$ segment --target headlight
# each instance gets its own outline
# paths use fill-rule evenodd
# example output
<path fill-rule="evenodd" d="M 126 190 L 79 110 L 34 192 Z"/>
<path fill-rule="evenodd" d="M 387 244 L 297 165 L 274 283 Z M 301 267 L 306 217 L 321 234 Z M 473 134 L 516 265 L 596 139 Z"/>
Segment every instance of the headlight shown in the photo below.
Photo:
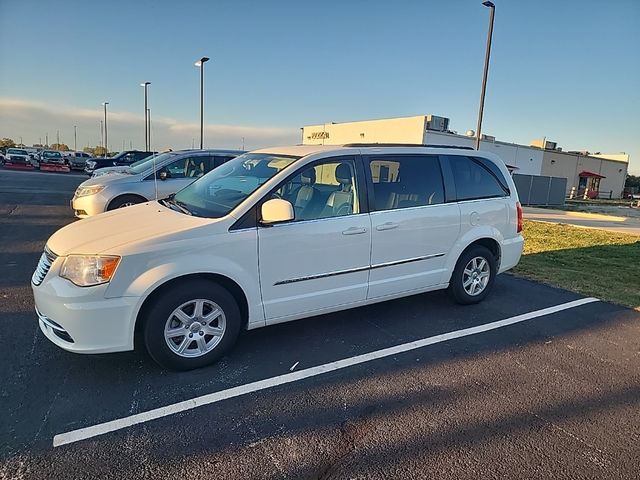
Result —
<path fill-rule="evenodd" d="M 86 196 L 90 195 L 94 195 L 102 191 L 105 187 L 106 186 L 98 185 L 93 185 L 95 186 L 78 187 L 75 193 L 75 196 L 78 197 Z"/>
<path fill-rule="evenodd" d="M 95 167 L 96 163 L 95 161 L 87 161 L 86 164 L 91 168 Z"/>
<path fill-rule="evenodd" d="M 76 285 L 82 287 L 98 285 L 109 282 L 114 274 L 120 261 L 121 257 L 117 256 L 99 256 L 69 255 L 65 259 L 60 272 L 61 277 L 69 280 Z"/>

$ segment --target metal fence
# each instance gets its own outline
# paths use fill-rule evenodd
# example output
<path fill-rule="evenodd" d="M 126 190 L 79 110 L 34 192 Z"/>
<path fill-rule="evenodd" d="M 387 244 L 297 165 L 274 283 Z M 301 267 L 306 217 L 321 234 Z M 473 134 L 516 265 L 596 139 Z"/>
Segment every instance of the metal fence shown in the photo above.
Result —
<path fill-rule="evenodd" d="M 563 177 L 558 177 L 540 176 L 520 174 L 513 174 L 513 179 L 522 205 L 564 205 L 566 195 L 567 179 Z"/>

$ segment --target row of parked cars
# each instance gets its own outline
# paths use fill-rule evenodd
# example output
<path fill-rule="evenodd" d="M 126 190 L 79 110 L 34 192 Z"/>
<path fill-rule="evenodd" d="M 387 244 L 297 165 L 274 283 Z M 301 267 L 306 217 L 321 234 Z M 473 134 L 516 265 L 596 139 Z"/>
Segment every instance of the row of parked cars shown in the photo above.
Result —
<path fill-rule="evenodd" d="M 241 331 L 445 288 L 456 302 L 463 304 L 478 303 L 490 293 L 496 275 L 516 266 L 523 250 L 522 213 L 515 185 L 504 162 L 495 154 L 463 148 L 366 144 L 276 147 L 248 152 L 225 150 L 190 150 L 167 152 L 124 166 L 96 170 L 91 178 L 78 187 L 71 202 L 76 217 L 89 217 L 68 225 L 50 237 L 31 281 L 41 330 L 54 344 L 76 353 L 100 353 L 126 351 L 141 343 L 161 366 L 188 370 L 210 364 L 230 350 Z"/>
<path fill-rule="evenodd" d="M 97 169 L 106 167 L 117 166 L 127 166 L 132 164 L 155 153 L 136 150 L 130 150 L 121 152 L 112 157 L 93 157 L 89 154 L 85 152 L 73 151 L 39 150 L 20 148 L 8 148 L 4 154 L 0 154 L 0 161 L 21 164 L 29 164 L 38 169 L 41 163 L 64 165 L 68 166 L 71 170 L 81 170 L 90 175 Z"/>
<path fill-rule="evenodd" d="M 3 163 L 22 164 L 30 164 L 37 169 L 42 163 L 62 165 L 66 165 L 73 169 L 84 170 L 86 161 L 92 157 L 88 153 L 71 151 L 64 152 L 55 150 L 37 150 L 13 147 L 6 150 L 1 159 Z"/>

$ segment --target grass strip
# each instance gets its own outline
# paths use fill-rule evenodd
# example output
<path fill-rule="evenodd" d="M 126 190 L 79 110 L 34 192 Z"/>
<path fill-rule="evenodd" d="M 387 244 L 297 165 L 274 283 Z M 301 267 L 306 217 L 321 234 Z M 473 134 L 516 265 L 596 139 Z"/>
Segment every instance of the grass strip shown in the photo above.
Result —
<path fill-rule="evenodd" d="M 546 283 L 611 302 L 627 306 L 640 311 L 640 236 L 609 232 L 602 230 L 580 228 L 568 225 L 531 221 L 525 220 L 523 235 L 526 240 L 522 259 L 513 272 L 517 275 Z"/>

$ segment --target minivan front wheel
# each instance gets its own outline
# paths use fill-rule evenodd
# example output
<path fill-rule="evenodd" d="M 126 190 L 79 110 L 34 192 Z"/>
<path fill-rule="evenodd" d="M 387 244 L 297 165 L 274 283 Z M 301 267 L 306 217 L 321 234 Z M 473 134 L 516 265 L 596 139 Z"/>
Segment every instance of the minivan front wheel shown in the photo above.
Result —
<path fill-rule="evenodd" d="M 147 350 L 153 359 L 163 367 L 176 370 L 187 370 L 211 364 L 217 360 L 232 347 L 238 336 L 241 325 L 241 317 L 237 303 L 232 295 L 220 285 L 207 281 L 188 281 L 175 288 L 171 287 L 156 298 L 148 310 L 144 322 L 144 339 Z"/>
<path fill-rule="evenodd" d="M 458 260 L 450 281 L 449 288 L 449 292 L 456 302 L 462 304 L 473 304 L 482 301 L 489 293 L 492 287 L 496 274 L 496 261 L 492 252 L 485 247 L 480 245 L 475 245 L 464 252 Z"/>

